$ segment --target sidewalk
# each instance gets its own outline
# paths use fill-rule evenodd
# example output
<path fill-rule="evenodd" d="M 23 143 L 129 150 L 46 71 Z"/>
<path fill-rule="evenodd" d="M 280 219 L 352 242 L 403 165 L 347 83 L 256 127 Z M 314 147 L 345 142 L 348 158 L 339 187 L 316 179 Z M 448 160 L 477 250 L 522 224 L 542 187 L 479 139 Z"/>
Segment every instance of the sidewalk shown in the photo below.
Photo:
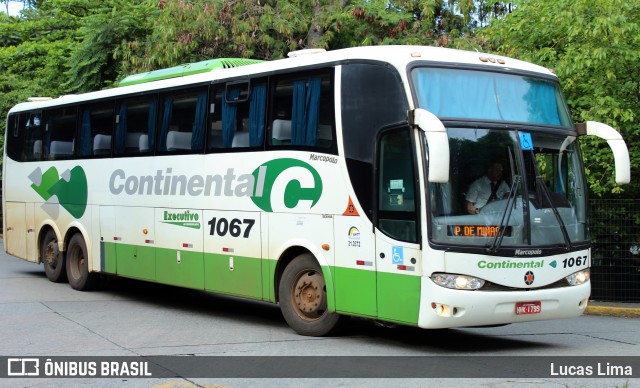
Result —
<path fill-rule="evenodd" d="M 640 318 L 640 303 L 625 303 L 611 302 L 589 301 L 585 314 L 591 315 L 608 316 L 631 318 Z"/>

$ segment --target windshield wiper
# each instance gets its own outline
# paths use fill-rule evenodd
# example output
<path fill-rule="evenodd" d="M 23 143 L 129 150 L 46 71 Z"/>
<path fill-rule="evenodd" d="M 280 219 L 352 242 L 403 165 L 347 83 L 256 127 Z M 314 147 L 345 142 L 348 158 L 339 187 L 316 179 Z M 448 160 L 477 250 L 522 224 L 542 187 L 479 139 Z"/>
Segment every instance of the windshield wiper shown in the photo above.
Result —
<path fill-rule="evenodd" d="M 495 253 L 502 243 L 503 238 L 506 230 L 508 226 L 508 224 L 513 208 L 516 205 L 515 200 L 517 190 L 516 190 L 520 182 L 521 178 L 519 175 L 514 175 L 512 184 L 510 188 L 509 194 L 504 212 L 503 211 L 502 217 L 498 226 L 498 230 L 492 241 L 490 245 L 486 250 L 489 253 Z M 513 206 L 511 206 L 511 202 L 513 199 Z M 506 226 L 505 223 L 505 218 L 506 220 Z"/>
<path fill-rule="evenodd" d="M 561 230 L 565 243 L 565 248 L 568 252 L 572 247 L 571 242 L 567 231 L 566 226 L 559 213 L 556 207 L 553 203 L 547 187 L 543 179 L 538 173 L 536 166 L 536 182 L 537 186 L 541 187 L 541 190 L 549 204 L 550 208 L 552 209 L 553 213 L 557 220 Z"/>

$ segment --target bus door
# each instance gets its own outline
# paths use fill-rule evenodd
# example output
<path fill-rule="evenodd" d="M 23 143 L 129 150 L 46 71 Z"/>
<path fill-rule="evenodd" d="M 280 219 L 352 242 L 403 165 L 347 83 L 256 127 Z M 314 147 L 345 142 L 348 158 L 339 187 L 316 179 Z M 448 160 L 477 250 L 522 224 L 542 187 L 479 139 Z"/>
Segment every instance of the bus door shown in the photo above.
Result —
<path fill-rule="evenodd" d="M 385 320 L 417 324 L 420 299 L 421 251 L 418 242 L 418 223 L 417 200 L 419 191 L 416 182 L 414 156 L 409 127 L 404 126 L 383 132 L 378 143 L 376 174 L 377 174 L 376 245 L 377 287 L 378 318 Z"/>

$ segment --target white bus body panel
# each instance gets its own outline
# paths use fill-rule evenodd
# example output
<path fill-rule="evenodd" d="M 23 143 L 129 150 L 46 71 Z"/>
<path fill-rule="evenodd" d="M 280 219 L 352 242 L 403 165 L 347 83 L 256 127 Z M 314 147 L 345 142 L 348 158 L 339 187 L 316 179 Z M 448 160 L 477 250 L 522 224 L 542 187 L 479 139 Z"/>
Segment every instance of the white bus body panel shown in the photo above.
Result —
<path fill-rule="evenodd" d="M 587 303 L 590 293 L 590 282 L 581 285 L 559 289 L 546 289 L 534 291 L 521 291 L 487 292 L 454 290 L 438 286 L 429 277 L 423 277 L 419 321 L 418 326 L 422 328 L 443 328 L 481 326 L 575 317 L 581 315 L 587 307 Z M 541 312 L 537 314 L 516 315 L 516 303 L 541 301 Z M 446 314 L 440 316 L 431 305 L 433 303 L 449 306 Z"/>

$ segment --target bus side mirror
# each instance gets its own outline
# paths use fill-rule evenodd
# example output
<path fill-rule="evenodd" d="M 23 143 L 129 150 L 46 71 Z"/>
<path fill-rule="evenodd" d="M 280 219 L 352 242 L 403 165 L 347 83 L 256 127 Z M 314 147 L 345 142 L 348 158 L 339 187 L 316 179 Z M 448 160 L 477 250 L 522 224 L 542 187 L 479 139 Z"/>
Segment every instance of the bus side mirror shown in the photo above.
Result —
<path fill-rule="evenodd" d="M 627 147 L 620 133 L 613 128 L 603 123 L 591 121 L 586 121 L 588 122 L 575 125 L 579 135 L 589 135 L 598 137 L 606 140 L 614 155 L 615 165 L 615 179 L 617 184 L 628 184 L 630 181 L 630 159 Z"/>
<path fill-rule="evenodd" d="M 450 162 L 448 135 L 444 124 L 433 114 L 426 110 L 419 108 L 409 112 L 409 123 L 412 125 L 417 125 L 421 130 L 425 132 L 428 148 L 428 181 L 435 183 L 447 183 L 449 180 L 449 160 Z"/>

